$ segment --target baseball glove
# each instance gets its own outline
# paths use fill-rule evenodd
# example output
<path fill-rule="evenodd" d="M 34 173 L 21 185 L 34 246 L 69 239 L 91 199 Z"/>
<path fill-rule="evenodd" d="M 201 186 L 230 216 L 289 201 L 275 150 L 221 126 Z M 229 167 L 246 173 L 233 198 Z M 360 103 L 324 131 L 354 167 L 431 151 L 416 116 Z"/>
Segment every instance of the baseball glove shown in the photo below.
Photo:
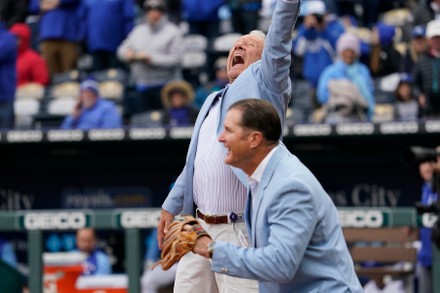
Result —
<path fill-rule="evenodd" d="M 203 228 L 199 223 L 197 219 L 192 216 L 184 216 L 182 217 L 176 217 L 169 227 L 168 231 L 165 235 L 163 247 L 161 254 L 161 259 L 153 265 L 153 268 L 161 263 L 163 270 L 167 270 L 182 258 L 187 253 L 194 250 L 193 249 L 198 238 L 202 236 L 206 236 L 210 237 L 208 233 Z"/>

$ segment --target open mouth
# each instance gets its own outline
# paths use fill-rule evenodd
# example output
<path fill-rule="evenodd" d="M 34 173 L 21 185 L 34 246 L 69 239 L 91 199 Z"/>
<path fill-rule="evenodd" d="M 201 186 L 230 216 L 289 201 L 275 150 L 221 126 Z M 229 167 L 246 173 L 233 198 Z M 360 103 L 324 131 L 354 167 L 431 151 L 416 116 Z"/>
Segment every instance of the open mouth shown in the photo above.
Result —
<path fill-rule="evenodd" d="M 244 60 L 241 56 L 237 55 L 235 55 L 233 59 L 232 66 L 234 67 L 236 65 L 244 64 Z"/>

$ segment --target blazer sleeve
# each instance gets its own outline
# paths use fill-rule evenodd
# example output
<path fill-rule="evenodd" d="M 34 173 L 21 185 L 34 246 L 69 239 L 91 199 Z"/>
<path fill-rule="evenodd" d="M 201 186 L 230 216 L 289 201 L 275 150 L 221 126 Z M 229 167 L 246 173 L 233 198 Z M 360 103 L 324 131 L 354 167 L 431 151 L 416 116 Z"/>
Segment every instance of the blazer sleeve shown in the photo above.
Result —
<path fill-rule="evenodd" d="M 183 208 L 184 196 L 185 185 L 186 173 L 186 166 L 185 166 L 182 171 L 181 173 L 176 180 L 173 187 L 169 193 L 167 197 L 162 206 L 162 208 L 175 215 L 179 214 L 181 212 Z"/>
<path fill-rule="evenodd" d="M 265 87 L 270 91 L 274 93 L 283 93 L 290 87 L 290 70 L 291 62 L 292 40 L 292 32 L 300 11 L 301 0 L 278 0 L 276 6 L 266 38 L 265 45 L 262 56 L 261 75 L 261 79 Z"/>
<path fill-rule="evenodd" d="M 212 262 L 212 271 L 224 273 L 226 269 L 228 275 L 279 283 L 285 283 L 291 281 L 302 262 L 318 221 L 318 216 L 315 202 L 311 193 L 314 189 L 306 184 L 314 183 L 303 179 L 295 179 L 295 175 L 280 174 L 273 174 L 270 183 L 262 196 L 263 200 L 258 209 L 258 224 L 251 227 L 253 235 L 256 235 L 256 248 L 242 248 L 226 242 L 216 242 Z"/>
<path fill-rule="evenodd" d="M 252 227 L 252 230 L 256 229 L 256 235 L 267 234 L 268 238 L 267 245 L 255 248 L 242 248 L 226 242 L 216 242 L 212 261 L 212 271 L 224 273 L 226 269 L 228 275 L 271 282 L 284 283 L 291 281 L 300 265 L 316 226 L 317 218 L 314 202 L 309 190 L 298 181 L 282 187 L 279 183 L 273 183 L 272 187 L 278 184 L 279 188 L 268 190 L 263 196 L 270 196 L 274 194 L 264 212 L 264 217 L 267 217 L 267 223 L 262 227 Z M 262 213 L 260 207 L 259 217 Z"/>

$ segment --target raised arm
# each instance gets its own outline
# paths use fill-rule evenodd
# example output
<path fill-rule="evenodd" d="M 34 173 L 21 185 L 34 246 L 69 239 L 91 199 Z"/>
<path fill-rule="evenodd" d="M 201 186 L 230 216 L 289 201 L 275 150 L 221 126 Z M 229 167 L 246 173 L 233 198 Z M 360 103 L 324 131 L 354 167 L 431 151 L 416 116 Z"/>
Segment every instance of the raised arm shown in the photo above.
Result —
<path fill-rule="evenodd" d="M 292 32 L 300 11 L 301 0 L 278 0 L 276 6 L 266 38 L 265 44 L 262 57 L 261 75 L 262 81 L 268 90 L 274 93 L 281 93 L 286 91 L 290 86 L 290 72 L 291 60 L 292 38 Z"/>

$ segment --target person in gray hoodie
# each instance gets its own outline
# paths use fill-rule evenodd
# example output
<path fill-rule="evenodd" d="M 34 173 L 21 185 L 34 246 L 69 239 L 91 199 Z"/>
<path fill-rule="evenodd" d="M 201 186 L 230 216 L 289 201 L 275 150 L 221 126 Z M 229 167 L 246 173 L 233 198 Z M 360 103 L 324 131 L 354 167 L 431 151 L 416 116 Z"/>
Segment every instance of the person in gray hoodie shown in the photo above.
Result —
<path fill-rule="evenodd" d="M 142 112 L 150 110 L 163 109 L 160 92 L 163 86 L 169 81 L 181 78 L 181 66 L 182 52 L 181 48 L 182 38 L 182 33 L 178 27 L 167 18 L 165 3 L 161 0 L 148 0 L 144 3 L 145 15 L 146 21 L 137 24 L 117 49 L 117 56 L 124 62 L 129 63 L 131 82 L 135 88 L 138 95 L 139 101 L 137 112 Z"/>

